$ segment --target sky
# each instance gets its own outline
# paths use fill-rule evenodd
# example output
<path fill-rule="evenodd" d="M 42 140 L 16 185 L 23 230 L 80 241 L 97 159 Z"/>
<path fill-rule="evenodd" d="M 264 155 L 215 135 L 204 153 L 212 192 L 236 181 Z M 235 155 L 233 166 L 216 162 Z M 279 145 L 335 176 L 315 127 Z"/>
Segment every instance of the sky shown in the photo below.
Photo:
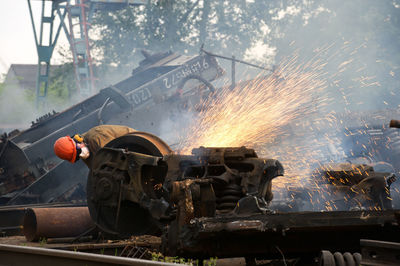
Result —
<path fill-rule="evenodd" d="M 0 74 L 6 74 L 11 63 L 12 64 L 36 64 L 38 60 L 32 25 L 31 22 L 27 0 L 0 0 L 0 34 L 1 38 L 0 47 Z M 31 1 L 32 5 L 33 13 L 35 20 L 36 26 L 38 26 L 41 15 L 41 1 Z M 66 44 L 66 39 L 62 33 L 56 47 Z M 53 63 L 57 61 L 57 54 L 56 50 L 52 55 L 56 59 L 51 62 Z"/>

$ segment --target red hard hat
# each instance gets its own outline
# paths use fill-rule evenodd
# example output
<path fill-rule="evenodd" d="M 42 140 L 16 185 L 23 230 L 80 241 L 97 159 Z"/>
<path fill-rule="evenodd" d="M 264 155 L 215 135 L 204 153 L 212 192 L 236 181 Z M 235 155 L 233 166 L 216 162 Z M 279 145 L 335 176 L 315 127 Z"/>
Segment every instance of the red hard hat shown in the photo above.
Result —
<path fill-rule="evenodd" d="M 62 159 L 70 162 L 73 163 L 76 161 L 76 156 L 77 152 L 76 148 L 76 144 L 73 139 L 69 136 L 59 138 L 55 143 L 54 146 L 54 151 L 57 156 Z"/>

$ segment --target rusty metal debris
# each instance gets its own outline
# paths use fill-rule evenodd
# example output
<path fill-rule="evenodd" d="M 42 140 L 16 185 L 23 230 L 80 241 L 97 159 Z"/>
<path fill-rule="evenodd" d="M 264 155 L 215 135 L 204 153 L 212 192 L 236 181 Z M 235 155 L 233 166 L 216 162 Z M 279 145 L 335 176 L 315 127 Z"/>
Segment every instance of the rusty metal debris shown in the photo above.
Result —
<path fill-rule="evenodd" d="M 361 264 L 364 265 L 400 265 L 400 256 L 399 258 L 400 250 L 400 243 L 381 241 L 361 239 L 361 253 L 362 257 Z"/>
<path fill-rule="evenodd" d="M 174 220 L 181 226 L 189 224 L 192 218 L 207 217 L 212 217 L 218 214 L 229 213 L 240 215 L 251 213 L 269 213 L 268 202 L 272 200 L 271 181 L 275 176 L 283 175 L 283 168 L 279 161 L 271 159 L 258 158 L 254 150 L 243 147 L 233 148 L 209 148 L 201 147 L 192 151 L 193 155 L 185 155 L 173 154 L 171 150 L 163 145 L 164 151 L 157 148 L 162 141 L 153 136 L 152 142 L 146 141 L 141 137 L 130 135 L 126 135 L 111 142 L 98 152 L 93 161 L 93 167 L 88 182 L 88 204 L 91 215 L 98 226 L 103 230 L 109 233 L 128 235 L 152 234 L 159 235 L 165 225 Z"/>
<path fill-rule="evenodd" d="M 25 214 L 27 209 L 48 208 L 53 208 L 66 207 L 70 208 L 79 207 L 83 207 L 85 204 L 59 203 L 54 203 L 50 204 L 34 204 L 28 205 L 6 206 L 0 206 L 0 236 L 5 237 L 19 235 L 23 236 L 23 227 Z"/>
<path fill-rule="evenodd" d="M 339 252 L 336 252 L 332 254 L 330 251 L 326 250 L 322 250 L 318 259 L 319 263 L 319 265 L 330 266 L 341 265 L 345 266 L 349 265 L 360 265 L 362 257 L 360 253 L 356 252 L 352 254 L 348 252 L 343 253 L 343 254 Z"/>
<path fill-rule="evenodd" d="M 46 239 L 49 238 L 54 238 L 77 237 L 95 227 L 94 226 L 87 207 L 62 207 L 58 208 L 30 208 L 26 210 L 23 225 L 23 231 L 25 236 L 28 241 L 36 241 L 42 238 Z"/>
<path fill-rule="evenodd" d="M 122 251 L 119 255 L 119 256 L 124 257 L 134 258 L 141 259 L 145 259 L 150 260 L 152 257 L 151 251 L 148 249 L 147 248 L 129 245 L 126 245 Z"/>
<path fill-rule="evenodd" d="M 390 195 L 390 187 L 392 183 L 396 181 L 396 177 L 393 173 L 387 172 L 376 172 L 372 165 L 364 164 L 341 163 L 339 164 L 330 164 L 324 165 L 318 169 L 313 174 L 313 178 L 318 186 L 326 186 L 327 190 L 331 192 L 331 200 L 338 208 L 343 210 L 360 209 L 392 209 L 392 203 Z"/>
<path fill-rule="evenodd" d="M 389 126 L 393 128 L 400 128 L 400 120 L 391 120 Z"/>
<path fill-rule="evenodd" d="M 271 180 L 284 173 L 283 167 L 277 160 L 258 157 L 254 150 L 243 147 L 200 147 L 192 150 L 192 155 L 174 154 L 171 148 L 163 141 L 154 135 L 143 132 L 136 132 L 116 139 L 108 144 L 97 153 L 93 161 L 93 167 L 88 179 L 88 204 L 91 217 L 100 229 L 114 237 L 126 237 L 147 234 L 161 237 L 161 242 L 163 255 L 202 259 L 212 257 L 220 258 L 242 256 L 250 263 L 258 258 L 280 260 L 283 255 L 290 260 L 308 263 L 319 255 L 322 250 L 332 250 L 340 253 L 333 253 L 339 260 L 360 251 L 360 239 L 365 238 L 394 241 L 400 237 L 400 228 L 398 224 L 399 213 L 393 210 L 372 211 L 364 210 L 325 212 L 302 212 L 282 213 L 273 211 L 268 207 L 272 199 Z M 354 186 L 366 179 L 362 171 L 367 172 L 370 177 L 374 175 L 373 169 L 368 166 L 341 165 L 338 169 L 332 167 L 325 172 L 329 185 L 334 186 L 343 185 Z M 143 250 L 134 245 L 126 244 L 124 254 L 141 256 Z M 347 179 L 346 185 L 339 181 Z M 344 175 L 343 170 L 350 176 Z"/>
<path fill-rule="evenodd" d="M 123 124 L 136 128 L 140 124 L 140 129 L 153 132 L 160 133 L 159 124 L 179 109 L 183 103 L 209 95 L 212 89 L 209 82 L 220 77 L 224 72 L 213 57 L 205 54 L 189 57 L 170 52 L 153 54 L 144 53 L 145 59 L 140 63 L 139 67 L 133 70 L 132 76 L 112 86 L 103 89 L 97 94 L 92 96 L 62 112 L 49 114 L 32 124 L 31 128 L 21 132 L 4 135 L 0 143 L 0 204 L 6 204 L 11 205 L 54 202 L 58 198 L 66 198 L 65 193 L 69 194 L 69 189 L 80 184 L 85 188 L 88 171 L 83 164 L 70 165 L 66 162 L 62 162 L 54 155 L 53 144 L 56 139 L 62 136 L 82 133 L 99 124 Z M 202 95 L 193 93 L 180 93 L 184 87 L 184 92 L 203 91 Z M 81 199 L 85 199 L 85 193 L 80 194 Z"/>
<path fill-rule="evenodd" d="M 291 257 L 317 257 L 322 248 L 334 250 L 339 247 L 346 248 L 353 253 L 359 251 L 359 240 L 363 237 L 367 237 L 393 240 L 400 236 L 400 231 L 394 211 L 373 211 L 360 209 L 351 211 L 331 212 L 281 213 L 272 211 L 269 207 L 272 198 L 271 183 L 272 179 L 283 174 L 283 167 L 276 159 L 258 158 L 254 150 L 243 147 L 210 148 L 202 147 L 193 150 L 191 155 L 174 154 L 161 140 L 154 136 L 145 141 L 140 137 L 127 136 L 110 143 L 96 154 L 88 184 L 88 199 L 89 209 L 96 224 L 104 231 L 119 236 L 150 234 L 162 236 L 163 252 L 171 256 L 208 257 L 206 256 L 231 257 L 238 254 L 249 257 L 261 257 L 266 254 L 272 259 L 279 259 L 281 252 Z M 346 192 L 359 193 L 365 188 L 373 188 L 362 193 L 373 205 L 379 204 L 382 210 L 391 208 L 390 204 L 386 205 L 382 202 L 382 196 L 390 182 L 387 173 L 377 173 L 368 165 L 341 164 L 337 169 L 332 166 L 326 171 L 320 173 L 327 175 L 321 180 L 330 180 L 326 184 L 335 187 L 345 186 Z M 165 148 L 162 152 L 157 146 L 161 144 Z"/>

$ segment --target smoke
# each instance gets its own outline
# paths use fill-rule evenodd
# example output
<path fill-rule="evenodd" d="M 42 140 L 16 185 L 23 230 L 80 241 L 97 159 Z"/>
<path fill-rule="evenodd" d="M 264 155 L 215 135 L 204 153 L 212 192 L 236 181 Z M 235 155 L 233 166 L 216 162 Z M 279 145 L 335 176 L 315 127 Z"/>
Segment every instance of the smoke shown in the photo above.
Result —
<path fill-rule="evenodd" d="M 278 7 L 269 11 L 277 27 L 267 27 L 265 31 L 275 36 L 266 42 L 256 40 L 245 52 L 246 58 L 261 64 L 279 61 L 298 50 L 298 63 L 302 65 L 317 54 L 320 61 L 324 62 L 323 79 L 327 85 L 324 89 L 324 95 L 329 101 L 317 106 L 315 112 L 300 117 L 296 116 L 280 125 L 279 136 L 272 142 L 268 136 L 263 136 L 262 140 L 256 140 L 258 144 L 264 141 L 264 147 L 257 146 L 259 154 L 278 159 L 284 164 L 286 177 L 274 183 L 275 190 L 283 189 L 289 185 L 303 187 L 314 186 L 311 174 L 317 168 L 327 163 L 351 161 L 356 162 L 355 157 L 367 156 L 372 163 L 383 158 L 374 148 L 366 146 L 374 144 L 367 132 L 370 128 L 379 126 L 383 130 L 393 114 L 389 111 L 398 109 L 400 100 L 398 91 L 400 62 L 399 52 L 400 38 L 399 8 L 395 2 L 362 1 L 340 2 L 328 1 L 307 1 L 309 5 Z M 219 141 L 209 143 L 190 131 L 184 139 L 193 138 L 198 140 L 197 145 L 207 145 L 211 143 L 215 146 L 226 146 L 226 140 L 231 138 L 232 124 L 225 131 L 226 137 L 213 136 L 207 129 L 220 125 L 217 120 L 209 124 L 207 128 L 202 128 L 197 116 L 195 119 L 195 127 L 208 133 Z M 326 194 L 319 204 L 307 208 L 322 208 L 329 200 L 331 192 L 325 190 Z M 349 142 L 348 128 L 354 128 L 361 133 Z M 378 110 L 384 110 L 379 116 L 371 115 Z M 389 141 L 379 146 L 390 145 L 394 143 Z M 304 87 L 304 97 L 307 97 L 307 87 Z M 241 143 L 238 136 L 233 134 L 236 141 Z M 356 151 L 355 144 L 363 149 Z M 200 121 L 206 118 L 200 114 Z M 332 206 L 328 206 L 332 211 L 336 208 Z M 232 113 L 224 116 L 236 115 Z M 399 190 L 393 192 L 397 195 Z"/>
<path fill-rule="evenodd" d="M 336 112 L 351 111 L 366 111 L 390 108 L 398 108 L 399 104 L 398 88 L 400 59 L 398 55 L 400 39 L 399 40 L 400 26 L 398 21 L 400 9 L 396 7 L 395 3 L 390 1 L 350 1 L 342 2 L 326 0 L 317 2 L 309 1 L 309 6 L 301 6 L 301 11 L 291 15 L 294 23 L 280 24 L 280 30 L 284 33 L 284 37 L 276 40 L 278 51 L 277 58 L 285 56 L 294 49 L 300 48 L 304 57 L 309 57 L 315 49 L 326 46 L 331 46 L 326 55 L 326 70 L 330 76 L 328 80 L 329 85 L 327 92 L 335 98 L 335 103 L 328 107 Z M 273 14 L 279 14 L 279 9 Z"/>
<path fill-rule="evenodd" d="M 71 94 L 67 87 L 69 84 L 64 80 L 67 80 L 75 86 L 74 78 L 71 72 L 70 75 L 65 73 L 65 66 L 53 66 L 51 74 L 46 98 L 36 104 L 36 92 L 35 83 L 30 81 L 28 76 L 18 76 L 16 72 L 15 75 L 10 74 L 3 85 L 3 88 L 0 92 L 0 121 L 0 131 L 9 132 L 15 129 L 24 130 L 28 128 L 39 119 L 44 116 L 48 117 L 49 114 L 62 111 L 68 107 L 78 102 L 82 101 L 82 98 L 75 94 Z M 27 65 L 29 71 L 33 65 Z M 63 73 L 62 78 L 56 73 Z M 25 77 L 29 80 L 24 80 Z"/>
<path fill-rule="evenodd" d="M 0 95 L 0 130 L 6 132 L 16 129 L 24 129 L 30 126 L 30 122 L 34 120 L 37 112 L 33 104 L 33 101 L 29 101 L 29 96 L 27 95 L 27 91 L 25 91 L 15 85 L 5 84 L 5 85 Z"/>
<path fill-rule="evenodd" d="M 400 62 L 399 51 L 400 38 L 399 40 L 400 27 L 399 20 L 400 10 L 396 1 L 327 1 L 307 1 L 308 5 L 297 4 L 297 8 L 288 7 L 272 9 L 270 12 L 276 20 L 278 27 L 272 27 L 274 36 L 281 36 L 274 39 L 273 43 L 277 48 L 276 61 L 300 48 L 300 61 L 311 56 L 317 50 L 322 48 L 326 51 L 320 55 L 325 64 L 327 87 L 324 94 L 333 101 L 318 110 L 317 114 L 293 123 L 290 129 L 290 136 L 282 136 L 281 141 L 269 146 L 270 154 L 283 162 L 287 177 L 279 182 L 287 185 L 295 183 L 293 177 L 303 176 L 307 177 L 315 167 L 327 163 L 348 161 L 356 157 L 365 156 L 372 160 L 384 160 L 393 163 L 398 151 L 392 151 L 391 156 L 384 157 L 381 153 L 389 153 L 391 146 L 395 144 L 393 139 L 374 144 L 379 138 L 386 139 L 386 128 L 391 116 L 398 115 L 399 99 L 398 91 Z M 306 186 L 312 185 L 312 179 L 300 178 L 299 185 Z M 383 132 L 381 136 L 368 134 L 371 129 Z M 397 163 L 397 173 L 399 168 Z"/>
<path fill-rule="evenodd" d="M 191 110 L 188 110 L 184 112 L 176 110 L 170 114 L 166 119 L 162 120 L 159 129 L 160 134 L 160 138 L 164 140 L 174 151 L 178 151 L 180 149 L 179 142 L 183 133 L 187 131 L 190 126 L 198 117 L 198 113 Z"/>

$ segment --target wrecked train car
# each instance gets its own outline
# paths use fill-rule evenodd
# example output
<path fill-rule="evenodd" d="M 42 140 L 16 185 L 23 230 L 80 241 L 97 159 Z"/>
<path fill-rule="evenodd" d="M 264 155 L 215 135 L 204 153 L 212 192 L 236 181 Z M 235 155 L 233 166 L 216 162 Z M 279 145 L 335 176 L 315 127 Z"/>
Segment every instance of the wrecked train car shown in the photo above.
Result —
<path fill-rule="evenodd" d="M 101 229 L 111 234 L 124 236 L 146 234 L 159 234 L 162 230 L 171 220 L 188 221 L 195 217 L 206 217 L 213 216 L 217 213 L 227 213 L 234 210 L 239 213 L 243 213 L 250 209 L 262 210 L 267 211 L 268 202 L 272 200 L 271 185 L 271 180 L 278 175 L 283 175 L 283 166 L 276 160 L 258 158 L 254 150 L 243 147 L 239 148 L 206 148 L 202 147 L 193 150 L 193 155 L 185 155 L 175 154 L 159 137 L 146 133 L 124 135 L 112 141 L 99 151 L 94 158 L 92 170 L 89 176 L 87 189 L 88 205 L 92 218 Z M 188 195 L 190 199 L 184 200 Z"/>
<path fill-rule="evenodd" d="M 189 57 L 170 52 L 151 55 L 147 52 L 143 52 L 145 59 L 140 63 L 139 67 L 133 70 L 132 76 L 112 86 L 103 89 L 98 93 L 62 112 L 45 115 L 39 119 L 27 130 L 3 136 L 0 143 L 0 204 L 7 204 L 46 203 L 54 201 L 62 201 L 66 198 L 72 198 L 85 199 L 86 178 L 88 171 L 82 162 L 78 162 L 73 168 L 68 162 L 61 162 L 53 153 L 53 142 L 59 137 L 85 131 L 97 125 L 105 123 L 112 124 L 124 124 L 140 130 L 158 133 L 160 122 L 173 112 L 179 109 L 186 97 L 202 97 L 192 92 L 202 84 L 206 91 L 214 89 L 209 82 L 221 76 L 223 72 L 214 57 L 203 54 Z"/>
<path fill-rule="evenodd" d="M 269 206 L 272 199 L 272 180 L 284 173 L 283 167 L 279 161 L 266 158 L 259 158 L 254 150 L 243 147 L 208 148 L 202 147 L 192 150 L 192 155 L 175 154 L 167 144 L 156 136 L 146 133 L 140 133 L 139 135 L 131 134 L 113 140 L 97 153 L 93 162 L 93 168 L 88 178 L 88 206 L 92 219 L 101 230 L 114 236 L 121 237 L 147 234 L 161 236 L 164 255 L 198 258 L 219 257 L 217 258 L 244 256 L 250 265 L 255 258 L 280 259 L 284 253 L 287 259 L 293 259 L 311 265 L 321 250 L 327 250 L 356 253 L 360 251 L 360 239 L 365 238 L 395 241 L 400 235 L 396 211 L 390 210 L 376 211 L 366 210 L 319 212 L 286 212 L 272 211 Z"/>

